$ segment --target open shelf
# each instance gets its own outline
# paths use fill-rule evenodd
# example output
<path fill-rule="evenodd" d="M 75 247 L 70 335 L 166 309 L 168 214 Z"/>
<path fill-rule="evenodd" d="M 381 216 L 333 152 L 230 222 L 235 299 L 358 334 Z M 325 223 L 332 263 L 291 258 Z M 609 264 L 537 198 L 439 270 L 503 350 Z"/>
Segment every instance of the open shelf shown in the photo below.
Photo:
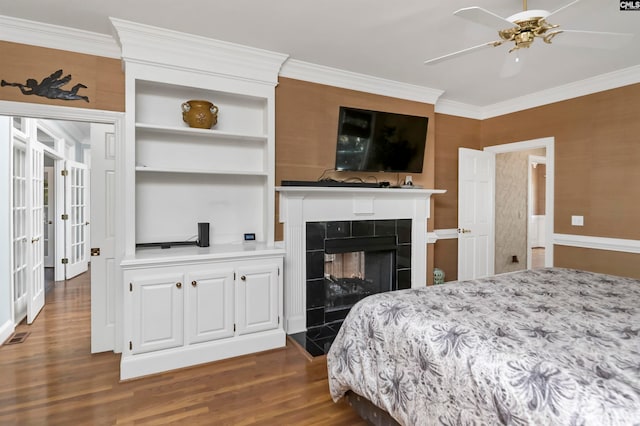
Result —
<path fill-rule="evenodd" d="M 261 142 L 267 142 L 267 135 L 248 134 L 240 133 L 228 132 L 210 129 L 202 129 L 186 127 L 181 127 L 167 126 L 143 123 L 136 123 L 136 128 L 139 133 L 155 133 L 170 134 L 182 136 L 187 136 L 206 137 L 210 140 L 223 139 L 238 141 Z"/>

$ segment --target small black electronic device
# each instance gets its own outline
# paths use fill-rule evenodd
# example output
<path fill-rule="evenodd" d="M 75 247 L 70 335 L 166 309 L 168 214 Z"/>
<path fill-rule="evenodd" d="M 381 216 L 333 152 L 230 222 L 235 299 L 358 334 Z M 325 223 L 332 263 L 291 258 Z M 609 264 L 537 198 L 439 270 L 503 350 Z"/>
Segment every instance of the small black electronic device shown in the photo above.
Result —
<path fill-rule="evenodd" d="M 244 241 L 247 242 L 254 242 L 256 239 L 256 237 L 255 233 L 245 233 L 244 236 Z"/>
<path fill-rule="evenodd" d="M 299 186 L 322 187 L 340 187 L 373 188 L 386 187 L 381 183 L 362 182 L 327 180 L 311 181 L 283 180 L 281 183 L 282 186 Z"/>
<path fill-rule="evenodd" d="M 422 173 L 428 126 L 428 117 L 417 116 L 379 111 L 365 110 L 341 106 L 339 112 L 335 169 L 339 171 L 415 173 Z"/>
<path fill-rule="evenodd" d="M 209 223 L 198 223 L 198 235 L 197 246 L 202 247 L 209 247 L 210 233 L 210 228 Z"/>

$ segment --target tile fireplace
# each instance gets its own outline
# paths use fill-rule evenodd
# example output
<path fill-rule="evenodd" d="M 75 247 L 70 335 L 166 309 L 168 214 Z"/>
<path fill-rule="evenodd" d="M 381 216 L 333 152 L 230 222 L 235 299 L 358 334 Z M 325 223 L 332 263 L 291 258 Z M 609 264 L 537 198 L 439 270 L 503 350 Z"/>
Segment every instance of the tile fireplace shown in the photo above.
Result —
<path fill-rule="evenodd" d="M 442 190 L 412 189 L 324 187 L 277 187 L 280 197 L 279 219 L 284 225 L 285 260 L 284 283 L 284 325 L 288 335 L 313 341 L 318 355 L 328 347 L 352 305 L 362 298 L 378 292 L 426 286 L 427 223 L 431 195 L 446 192 Z"/>

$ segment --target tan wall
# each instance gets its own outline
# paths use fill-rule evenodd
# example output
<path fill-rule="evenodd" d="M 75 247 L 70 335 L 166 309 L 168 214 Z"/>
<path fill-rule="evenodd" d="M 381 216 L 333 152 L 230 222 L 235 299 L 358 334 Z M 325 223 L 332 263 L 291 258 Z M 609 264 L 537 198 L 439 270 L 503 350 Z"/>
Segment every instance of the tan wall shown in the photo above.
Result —
<path fill-rule="evenodd" d="M 283 180 L 318 180 L 326 170 L 335 168 L 335 154 L 339 107 L 345 106 L 429 117 L 427 143 L 422 174 L 412 174 L 414 183 L 429 188 L 434 188 L 435 129 L 434 110 L 433 105 L 334 87 L 281 77 L 276 92 L 276 186 Z M 325 176 L 342 180 L 351 177 L 359 177 L 372 182 L 375 177 L 379 181 L 389 181 L 393 184 L 405 176 L 394 173 L 369 173 L 327 172 Z M 426 274 L 432 283 L 433 249 L 430 245 L 427 253 L 429 269 Z M 276 240 L 281 240 L 283 236 L 282 227 L 278 219 L 278 209 L 276 209 Z M 429 228 L 434 229 L 431 222 Z"/>
<path fill-rule="evenodd" d="M 71 74 L 72 80 L 59 88 L 69 90 L 78 83 L 84 84 L 88 88 L 80 88 L 77 93 L 84 96 L 88 96 L 89 102 L 82 100 L 72 100 L 50 99 L 45 97 L 33 95 L 25 95 L 16 87 L 0 87 L 0 100 L 66 106 L 114 111 L 124 111 L 124 74 L 120 60 L 58 50 L 0 41 L 0 79 L 13 83 L 24 83 L 30 78 L 40 82 L 58 69 L 63 69 L 63 76 Z"/>
<path fill-rule="evenodd" d="M 432 215 L 434 225 L 436 229 L 446 229 L 457 228 L 458 182 L 458 148 L 462 147 L 474 149 L 480 149 L 481 145 L 480 138 L 480 121 L 471 119 L 442 114 L 435 114 L 436 126 L 435 142 L 436 146 L 435 159 L 435 188 L 448 190 L 445 194 L 433 196 L 435 208 Z M 451 240 L 441 240 L 435 243 L 434 265 L 445 272 L 445 281 L 457 280 L 457 240 Z"/>
<path fill-rule="evenodd" d="M 637 139 L 640 132 L 640 122 L 637 118 L 637 112 L 640 108 L 640 83 L 482 121 L 481 130 L 483 146 L 493 145 L 551 136 L 555 137 L 555 178 L 554 219 L 555 233 L 640 240 L 640 228 L 635 226 L 640 213 L 640 146 Z M 564 255 L 555 257 L 554 265 L 563 267 L 568 265 L 598 272 L 603 270 L 600 262 L 594 260 L 600 256 L 594 254 L 571 259 Z M 631 255 L 636 260 L 624 269 L 626 274 L 640 275 L 640 255 Z M 628 253 L 611 252 L 605 256 L 615 264 L 621 263 L 612 259 L 629 259 Z M 571 215 L 584 215 L 584 227 L 570 226 Z"/>

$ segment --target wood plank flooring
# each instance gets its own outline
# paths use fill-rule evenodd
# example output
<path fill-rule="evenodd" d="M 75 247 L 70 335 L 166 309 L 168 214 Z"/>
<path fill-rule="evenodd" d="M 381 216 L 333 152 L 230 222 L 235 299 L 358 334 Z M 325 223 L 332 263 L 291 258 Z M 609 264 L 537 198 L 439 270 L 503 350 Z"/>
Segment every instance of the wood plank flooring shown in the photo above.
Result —
<path fill-rule="evenodd" d="M 32 326 L 20 324 L 16 331 L 31 331 L 24 343 L 0 347 L 0 425 L 153 425 L 168 424 L 213 425 L 366 425 L 345 402 L 333 403 L 328 392 L 326 364 L 322 359 L 310 362 L 290 343 L 283 349 L 216 362 L 205 365 L 119 383 L 119 355 L 114 353 L 90 354 L 90 294 L 89 273 L 71 280 L 56 283 L 47 295 L 47 304 Z"/>

